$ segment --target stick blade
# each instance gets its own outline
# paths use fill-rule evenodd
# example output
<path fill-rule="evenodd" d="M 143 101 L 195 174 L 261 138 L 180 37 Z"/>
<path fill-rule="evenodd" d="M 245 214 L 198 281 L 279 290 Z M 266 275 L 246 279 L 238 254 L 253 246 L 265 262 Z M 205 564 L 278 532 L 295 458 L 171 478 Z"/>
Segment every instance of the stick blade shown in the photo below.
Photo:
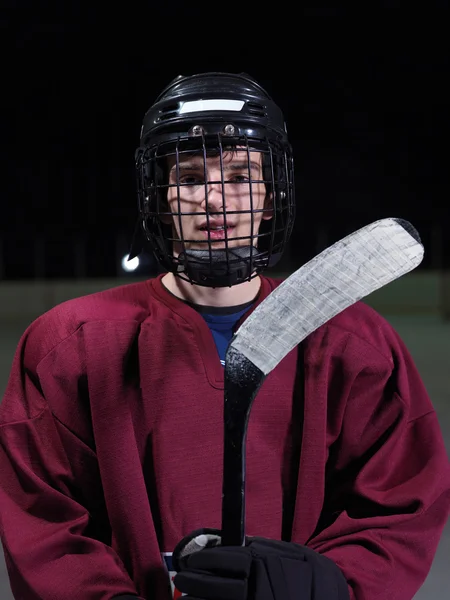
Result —
<path fill-rule="evenodd" d="M 301 267 L 277 287 L 255 310 L 239 329 L 230 344 L 247 358 L 266 375 L 297 345 L 311 333 L 342 311 L 373 292 L 416 268 L 423 261 L 424 249 L 418 233 L 411 223 L 402 219 L 389 218 L 376 221 L 358 230 L 332 245 Z"/>

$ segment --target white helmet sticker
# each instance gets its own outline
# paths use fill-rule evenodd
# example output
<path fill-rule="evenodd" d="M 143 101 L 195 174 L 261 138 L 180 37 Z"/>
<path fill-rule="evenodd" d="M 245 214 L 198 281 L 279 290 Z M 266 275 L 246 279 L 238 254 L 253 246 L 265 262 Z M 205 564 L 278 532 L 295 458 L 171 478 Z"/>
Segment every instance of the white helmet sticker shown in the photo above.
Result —
<path fill-rule="evenodd" d="M 240 100 L 218 99 L 210 99 L 208 100 L 203 100 L 184 102 L 180 103 L 179 114 L 184 114 L 196 112 L 211 111 L 240 111 L 246 102 Z"/>

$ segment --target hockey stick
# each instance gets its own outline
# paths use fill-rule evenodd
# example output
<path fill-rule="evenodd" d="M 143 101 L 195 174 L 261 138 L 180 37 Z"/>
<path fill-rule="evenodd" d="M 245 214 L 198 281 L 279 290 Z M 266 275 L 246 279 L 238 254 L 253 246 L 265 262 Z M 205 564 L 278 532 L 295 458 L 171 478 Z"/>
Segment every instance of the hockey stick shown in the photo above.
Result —
<path fill-rule="evenodd" d="M 227 349 L 224 380 L 224 436 L 221 544 L 226 545 L 245 545 L 245 442 L 249 415 L 253 401 L 266 377 L 292 349 L 310 334 L 333 317 L 359 300 L 414 269 L 422 262 L 424 250 L 418 234 L 410 223 L 401 219 L 390 218 L 377 221 L 360 229 L 332 245 L 301 267 L 283 282 L 261 303 L 236 332 Z"/>

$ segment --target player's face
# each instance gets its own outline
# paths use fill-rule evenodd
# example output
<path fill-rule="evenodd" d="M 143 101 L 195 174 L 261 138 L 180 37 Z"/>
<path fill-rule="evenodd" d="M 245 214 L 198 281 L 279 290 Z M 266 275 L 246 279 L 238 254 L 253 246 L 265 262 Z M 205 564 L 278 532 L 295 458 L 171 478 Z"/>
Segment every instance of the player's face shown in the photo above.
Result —
<path fill-rule="evenodd" d="M 222 162 L 219 155 L 208 157 L 205 165 L 202 155 L 185 155 L 180 157 L 178 171 L 174 160 L 169 166 L 169 182 L 173 187 L 168 187 L 168 203 L 173 216 L 174 237 L 192 241 L 185 244 L 187 249 L 208 249 L 208 239 L 214 249 L 225 248 L 225 222 L 229 247 L 249 245 L 252 233 L 257 235 L 262 219 L 271 219 L 270 201 L 263 181 L 262 154 L 256 151 L 248 153 L 246 149 L 237 149 L 232 152 L 224 152 Z M 174 252 L 179 253 L 182 245 L 174 243 Z M 253 245 L 257 246 L 257 240 L 253 237 Z M 209 230 L 207 220 L 209 214 Z M 241 213 L 236 211 L 249 211 Z"/>

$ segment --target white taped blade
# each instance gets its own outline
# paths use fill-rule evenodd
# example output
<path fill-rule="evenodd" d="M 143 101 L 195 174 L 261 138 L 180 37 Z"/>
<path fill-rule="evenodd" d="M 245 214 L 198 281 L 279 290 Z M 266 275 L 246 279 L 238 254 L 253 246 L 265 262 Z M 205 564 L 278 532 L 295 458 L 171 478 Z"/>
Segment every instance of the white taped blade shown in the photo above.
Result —
<path fill-rule="evenodd" d="M 411 225 L 403 220 L 405 227 L 401 225 L 401 220 L 387 218 L 377 221 L 360 229 L 332 245 L 301 267 L 283 282 L 259 305 L 238 330 L 230 345 L 237 349 L 266 375 L 297 345 L 311 333 L 343 310 L 359 300 L 414 269 L 422 262 L 424 251 L 423 246 L 407 230 L 415 231 Z"/>

